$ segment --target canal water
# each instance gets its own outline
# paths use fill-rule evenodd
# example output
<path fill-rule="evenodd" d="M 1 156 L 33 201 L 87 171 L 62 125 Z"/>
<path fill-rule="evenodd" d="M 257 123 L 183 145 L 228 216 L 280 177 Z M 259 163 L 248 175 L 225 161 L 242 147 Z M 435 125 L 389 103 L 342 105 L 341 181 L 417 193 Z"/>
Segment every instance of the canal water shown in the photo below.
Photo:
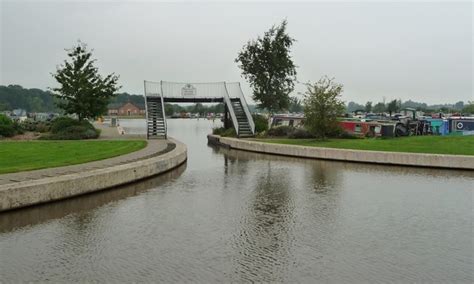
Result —
<path fill-rule="evenodd" d="M 115 189 L 41 206 L 0 214 L 0 282 L 41 281 L 68 282 L 72 281 L 127 282 L 245 282 L 258 281 L 297 282 L 473 282 L 473 194 L 474 174 L 470 172 L 371 165 L 291 158 L 215 148 L 207 145 L 206 135 L 217 122 L 202 120 L 168 120 L 169 134 L 188 145 L 188 162 L 177 169 L 160 176 Z M 135 128 L 138 133 L 143 120 L 121 121 L 125 128 Z"/>

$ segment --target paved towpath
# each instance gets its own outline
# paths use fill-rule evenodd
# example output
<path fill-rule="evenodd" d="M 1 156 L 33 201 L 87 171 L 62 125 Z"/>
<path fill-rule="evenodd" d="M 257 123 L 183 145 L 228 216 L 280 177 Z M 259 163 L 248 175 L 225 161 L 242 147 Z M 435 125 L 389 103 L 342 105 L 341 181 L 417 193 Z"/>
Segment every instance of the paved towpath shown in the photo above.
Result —
<path fill-rule="evenodd" d="M 101 130 L 101 134 L 99 138 L 100 139 L 104 140 L 129 139 L 146 139 L 146 135 L 144 133 L 143 135 L 133 134 L 124 133 L 124 134 L 119 133 L 119 131 L 118 127 L 111 127 L 108 122 L 103 123 L 95 122 L 94 123 L 94 127 Z"/>
<path fill-rule="evenodd" d="M 6 174 L 0 174 L 0 185 L 13 183 L 30 180 L 34 180 L 86 171 L 114 166 L 131 162 L 163 154 L 174 149 L 175 145 L 171 140 L 148 140 L 148 143 L 146 147 L 140 150 L 127 154 L 107 159 L 81 164 L 53 168 Z M 107 136 L 110 140 L 121 139 L 137 139 L 137 136 L 121 135 L 117 132 L 117 134 L 109 134 L 112 136 Z"/>

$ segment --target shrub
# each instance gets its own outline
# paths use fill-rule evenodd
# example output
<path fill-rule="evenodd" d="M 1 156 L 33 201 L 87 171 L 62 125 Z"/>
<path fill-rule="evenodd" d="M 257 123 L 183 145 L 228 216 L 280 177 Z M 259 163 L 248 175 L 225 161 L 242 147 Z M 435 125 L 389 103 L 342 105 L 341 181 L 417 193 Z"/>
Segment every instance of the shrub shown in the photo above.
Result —
<path fill-rule="evenodd" d="M 27 120 L 22 122 L 21 121 L 20 126 L 21 128 L 26 131 L 36 131 L 36 124 L 35 122 L 30 120 Z"/>
<path fill-rule="evenodd" d="M 3 114 L 0 114 L 0 125 L 12 125 L 13 123 L 13 122 L 10 118 Z"/>
<path fill-rule="evenodd" d="M 39 122 L 35 124 L 35 131 L 43 133 L 46 132 L 50 131 L 51 126 L 50 123 L 43 122 Z"/>
<path fill-rule="evenodd" d="M 224 127 L 220 127 L 218 128 L 213 128 L 213 134 L 216 135 L 221 135 L 226 129 Z"/>
<path fill-rule="evenodd" d="M 24 130 L 19 123 L 15 121 L 12 126 L 15 132 L 15 134 L 23 134 L 24 132 Z"/>
<path fill-rule="evenodd" d="M 80 121 L 67 117 L 60 117 L 53 120 L 51 126 L 51 132 L 54 133 L 58 133 L 62 131 L 63 131 L 69 127 L 74 126 L 80 125 L 81 123 Z"/>
<path fill-rule="evenodd" d="M 230 129 L 226 129 L 221 135 L 221 136 L 226 137 L 235 137 L 237 136 L 234 128 L 228 128 Z"/>
<path fill-rule="evenodd" d="M 20 123 L 19 126 L 22 130 L 29 131 L 41 132 L 42 133 L 50 131 L 51 126 L 51 122 L 47 121 L 37 121 L 27 120 L 25 121 Z"/>
<path fill-rule="evenodd" d="M 15 135 L 15 130 L 13 126 L 13 125 L 0 124 L 0 137 L 11 137 Z"/>
<path fill-rule="evenodd" d="M 255 131 L 256 133 L 260 133 L 264 132 L 268 130 L 268 120 L 265 116 L 256 114 L 255 114 L 253 115 L 252 115 L 255 125 Z"/>
<path fill-rule="evenodd" d="M 68 130 L 54 134 L 47 134 L 43 135 L 38 139 L 45 140 L 72 140 L 91 139 L 95 139 L 99 137 L 100 135 L 100 130 L 96 129 L 89 129 L 85 128 L 82 126 L 73 126 L 66 129 Z"/>
<path fill-rule="evenodd" d="M 221 128 L 214 128 L 213 130 L 213 134 L 215 135 L 219 135 L 223 137 L 236 137 L 235 129 L 233 128 L 226 129 L 223 127 L 219 127 Z"/>
<path fill-rule="evenodd" d="M 16 131 L 15 132 L 15 127 L 12 120 L 5 115 L 4 114 L 0 114 L 0 137 L 11 137 L 15 135 Z"/>
<path fill-rule="evenodd" d="M 316 137 L 307 130 L 303 128 L 295 128 L 288 136 L 289 138 L 300 139 L 305 139 L 314 138 Z"/>
<path fill-rule="evenodd" d="M 95 129 L 91 123 L 86 120 L 80 121 L 67 117 L 62 117 L 54 120 L 51 125 L 51 134 L 44 135 L 39 139 L 50 140 L 69 140 L 90 139 L 94 139 L 100 137 L 100 130 Z"/>
<path fill-rule="evenodd" d="M 295 127 L 287 126 L 278 126 L 276 127 L 271 128 L 267 131 L 267 135 L 269 136 L 278 137 L 287 137 L 293 132 L 294 128 Z"/>

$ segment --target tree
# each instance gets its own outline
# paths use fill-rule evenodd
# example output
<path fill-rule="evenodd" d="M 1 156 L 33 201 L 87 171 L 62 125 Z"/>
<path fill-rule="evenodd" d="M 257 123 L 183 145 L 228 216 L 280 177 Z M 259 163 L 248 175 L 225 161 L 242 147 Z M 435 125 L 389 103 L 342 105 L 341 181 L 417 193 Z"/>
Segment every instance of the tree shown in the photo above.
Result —
<path fill-rule="evenodd" d="M 469 114 L 474 114 L 474 101 L 469 101 L 467 105 L 464 105 L 464 107 L 462 111 L 462 113 Z"/>
<path fill-rule="evenodd" d="M 462 110 L 464 107 L 464 102 L 462 101 L 458 101 L 458 102 L 454 104 L 453 108 L 456 110 Z"/>
<path fill-rule="evenodd" d="M 363 110 L 364 108 L 364 106 L 355 102 L 352 101 L 347 104 L 347 112 L 350 113 L 360 110 Z"/>
<path fill-rule="evenodd" d="M 308 83 L 304 101 L 305 125 L 310 132 L 319 138 L 325 138 L 333 134 L 338 132 L 339 128 L 337 117 L 343 115 L 345 108 L 345 104 L 341 101 L 340 96 L 343 90 L 343 85 L 335 82 L 327 77 L 323 77 L 317 82 L 313 84 Z"/>
<path fill-rule="evenodd" d="M 203 105 L 202 103 L 196 103 L 193 107 L 191 112 L 193 113 L 197 113 L 201 114 L 205 113 L 206 109 Z"/>
<path fill-rule="evenodd" d="M 275 112 L 284 109 L 288 109 L 290 102 L 289 94 L 294 90 L 294 82 L 296 79 L 296 68 L 290 55 L 290 49 L 295 40 L 289 36 L 286 32 L 287 21 L 285 20 L 278 26 L 274 26 L 264 34 L 263 38 L 259 37 L 255 40 L 249 41 L 239 53 L 235 60 L 242 72 L 243 77 L 248 80 L 253 90 L 253 98 L 258 104 L 258 108 L 262 109 L 266 109 L 271 112 Z"/>
<path fill-rule="evenodd" d="M 393 112 L 396 112 L 400 109 L 399 104 L 399 103 L 396 99 L 391 101 L 387 104 L 387 106 L 386 110 L 389 112 L 390 116 L 391 116 Z"/>
<path fill-rule="evenodd" d="M 365 110 L 368 114 L 369 113 L 372 111 L 372 102 L 368 101 L 365 106 Z"/>
<path fill-rule="evenodd" d="M 290 104 L 288 110 L 290 112 L 294 113 L 298 113 L 303 111 L 303 107 L 300 100 L 296 97 L 290 97 Z"/>
<path fill-rule="evenodd" d="M 9 110 L 11 109 L 10 105 L 8 103 L 4 102 L 0 102 L 0 111 Z"/>
<path fill-rule="evenodd" d="M 66 114 L 77 114 L 80 121 L 86 118 L 95 118 L 107 112 L 107 106 L 111 98 L 115 96 L 115 92 L 121 87 L 116 85 L 119 77 L 113 73 L 108 75 L 104 79 L 98 72 L 98 68 L 94 67 L 95 59 L 92 59 L 92 52 L 87 50 L 86 44 L 79 42 L 78 45 L 66 51 L 71 61 L 64 60 L 64 65 L 57 66 L 57 72 L 52 75 L 61 86 L 57 88 L 53 88 L 53 96 L 58 98 L 57 106 L 65 111 Z"/>
<path fill-rule="evenodd" d="M 381 113 L 385 112 L 386 108 L 385 104 L 382 102 L 380 102 L 375 105 L 374 104 L 373 111 L 376 113 Z"/>

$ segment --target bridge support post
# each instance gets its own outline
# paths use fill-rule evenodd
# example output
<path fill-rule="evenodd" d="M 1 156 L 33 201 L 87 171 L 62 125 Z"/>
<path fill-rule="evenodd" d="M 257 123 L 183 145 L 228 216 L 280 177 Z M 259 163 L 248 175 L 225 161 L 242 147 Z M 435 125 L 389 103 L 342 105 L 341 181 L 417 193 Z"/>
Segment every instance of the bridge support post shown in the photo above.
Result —
<path fill-rule="evenodd" d="M 224 104 L 224 128 L 227 129 L 231 127 L 230 122 L 229 115 L 229 111 L 227 105 L 228 104 Z"/>

